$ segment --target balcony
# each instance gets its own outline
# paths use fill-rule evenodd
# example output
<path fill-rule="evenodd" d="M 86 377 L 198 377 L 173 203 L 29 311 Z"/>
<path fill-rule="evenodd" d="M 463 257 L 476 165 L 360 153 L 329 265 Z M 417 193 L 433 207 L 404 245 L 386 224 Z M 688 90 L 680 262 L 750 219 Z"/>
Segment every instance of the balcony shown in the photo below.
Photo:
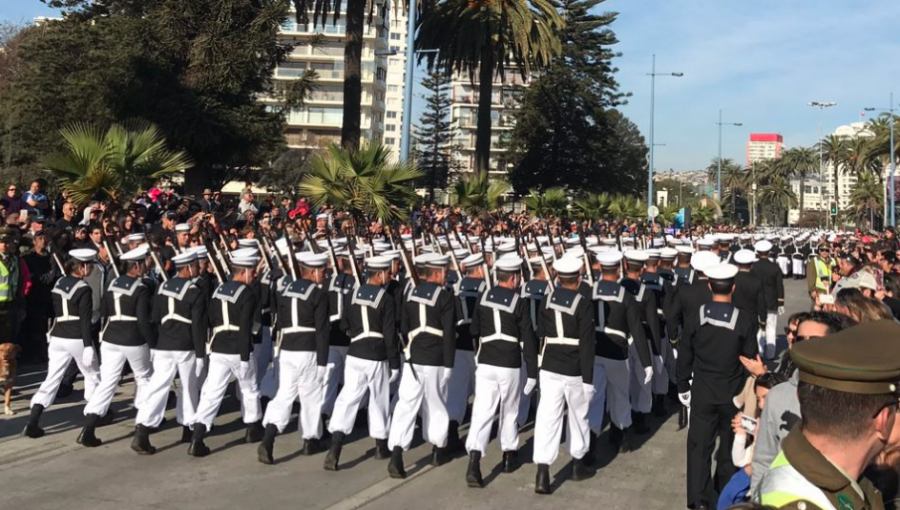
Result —
<path fill-rule="evenodd" d="M 285 136 L 286 144 L 291 148 L 323 148 L 332 143 L 340 144 L 340 135 L 339 131 L 332 134 L 318 134 L 306 131 L 299 133 L 287 133 Z"/>

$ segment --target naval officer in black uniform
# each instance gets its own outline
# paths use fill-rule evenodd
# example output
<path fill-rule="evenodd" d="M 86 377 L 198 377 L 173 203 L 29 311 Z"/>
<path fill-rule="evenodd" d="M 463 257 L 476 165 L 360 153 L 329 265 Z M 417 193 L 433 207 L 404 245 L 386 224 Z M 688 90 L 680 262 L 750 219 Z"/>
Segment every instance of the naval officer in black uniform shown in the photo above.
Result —
<path fill-rule="evenodd" d="M 761 281 L 751 273 L 751 268 L 756 259 L 754 251 L 742 249 L 735 253 L 733 260 L 739 271 L 735 278 L 735 289 L 732 301 L 734 306 L 756 320 L 757 330 L 765 327 L 766 319 L 766 311 L 765 296 Z"/>
<path fill-rule="evenodd" d="M 731 452 L 734 435 L 731 425 L 735 412 L 733 397 L 740 392 L 748 374 L 739 360 L 740 355 L 754 360 L 758 352 L 754 324 L 756 318 L 743 313 L 732 305 L 731 300 L 738 268 L 730 264 L 719 264 L 703 268 L 712 292 L 712 301 L 701 306 L 698 313 L 689 316 L 680 342 L 677 372 L 679 400 L 691 409 L 687 446 L 687 508 L 704 510 L 729 480 L 736 469 L 731 460 Z M 719 441 L 715 483 L 711 479 L 711 460 L 717 437 Z"/>
<path fill-rule="evenodd" d="M 758 260 L 752 265 L 751 274 L 756 277 L 762 282 L 765 299 L 767 315 L 766 314 L 765 343 L 759 347 L 766 359 L 774 358 L 776 345 L 777 323 L 778 315 L 784 314 L 784 294 L 783 275 L 778 265 L 770 260 L 773 244 L 765 239 L 755 244 L 755 249 Z"/>

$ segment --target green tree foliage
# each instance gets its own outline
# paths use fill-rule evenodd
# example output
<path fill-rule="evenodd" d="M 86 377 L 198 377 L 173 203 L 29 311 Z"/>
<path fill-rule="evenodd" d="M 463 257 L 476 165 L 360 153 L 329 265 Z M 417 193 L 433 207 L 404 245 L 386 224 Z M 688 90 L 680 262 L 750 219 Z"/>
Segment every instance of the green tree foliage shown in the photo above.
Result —
<path fill-rule="evenodd" d="M 529 195 L 524 198 L 524 204 L 527 210 L 532 214 L 538 216 L 561 216 L 566 213 L 569 202 L 566 194 L 566 190 L 562 188 L 552 188 L 540 193 L 536 190 L 532 190 Z"/>
<path fill-rule="evenodd" d="M 874 228 L 874 218 L 881 216 L 884 204 L 884 186 L 878 176 L 870 171 L 864 171 L 857 176 L 857 180 L 853 185 L 850 195 L 850 208 L 846 211 L 848 219 L 855 220 L 858 226 L 865 226 L 869 228 Z"/>
<path fill-rule="evenodd" d="M 422 114 L 416 132 L 419 168 L 424 174 L 424 184 L 428 192 L 428 200 L 434 200 L 435 188 L 446 188 L 452 160 L 450 143 L 452 131 L 449 119 L 449 113 L 451 102 L 448 93 L 449 79 L 440 73 L 432 72 L 422 82 L 422 86 L 429 92 L 423 96 L 426 101 L 425 109 Z"/>
<path fill-rule="evenodd" d="M 820 166 L 820 158 L 818 152 L 813 147 L 797 147 L 788 149 L 783 153 L 780 164 L 785 165 L 787 173 L 800 181 L 799 209 L 800 217 L 803 217 L 804 212 L 805 190 L 804 182 L 810 176 L 818 173 Z"/>
<path fill-rule="evenodd" d="M 292 149 L 284 152 L 277 158 L 269 168 L 259 174 L 259 185 L 273 191 L 291 196 L 295 195 L 302 180 L 312 151 L 305 149 Z"/>
<path fill-rule="evenodd" d="M 455 183 L 452 195 L 455 203 L 461 207 L 467 214 L 482 214 L 496 210 L 501 206 L 504 198 L 512 188 L 507 182 L 496 179 L 489 179 L 487 174 L 469 174 Z"/>

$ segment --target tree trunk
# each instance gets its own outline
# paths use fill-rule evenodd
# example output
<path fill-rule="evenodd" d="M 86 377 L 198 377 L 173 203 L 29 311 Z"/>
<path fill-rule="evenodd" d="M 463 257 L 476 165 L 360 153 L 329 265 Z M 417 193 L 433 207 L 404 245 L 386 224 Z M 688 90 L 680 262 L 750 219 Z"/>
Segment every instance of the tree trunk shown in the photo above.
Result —
<path fill-rule="evenodd" d="M 361 56 L 362 52 L 365 10 L 366 0 L 349 0 L 347 4 L 346 27 L 346 42 L 344 56 L 344 99 L 341 135 L 341 146 L 351 152 L 355 152 L 359 149 L 361 133 L 361 97 L 362 93 L 361 76 Z"/>
<path fill-rule="evenodd" d="M 839 199 L 839 184 L 838 180 L 839 174 L 839 165 L 835 162 L 834 175 L 834 195 L 833 199 L 838 210 L 840 206 Z M 836 229 L 837 223 L 837 214 L 832 219 L 832 227 Z M 828 210 L 830 215 L 830 204 L 827 204 Z"/>
<path fill-rule="evenodd" d="M 487 175 L 490 167 L 491 126 L 491 105 L 493 78 L 493 57 L 492 48 L 489 44 L 485 44 L 482 51 L 482 56 L 479 66 L 479 95 L 476 136 L 475 159 L 475 172 L 477 176 Z"/>
<path fill-rule="evenodd" d="M 805 176 L 801 174 L 800 179 L 800 189 L 799 210 L 798 223 L 803 216 L 804 208 L 804 199 L 805 193 L 804 178 Z"/>

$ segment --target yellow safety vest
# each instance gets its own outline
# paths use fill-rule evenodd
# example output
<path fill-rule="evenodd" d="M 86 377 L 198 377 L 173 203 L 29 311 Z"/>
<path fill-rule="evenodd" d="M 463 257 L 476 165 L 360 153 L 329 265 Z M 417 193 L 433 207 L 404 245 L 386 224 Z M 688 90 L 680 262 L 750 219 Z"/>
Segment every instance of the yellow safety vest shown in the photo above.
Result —
<path fill-rule="evenodd" d="M 823 491 L 810 482 L 791 465 L 782 451 L 778 455 L 757 488 L 752 499 L 756 502 L 764 505 L 768 505 L 778 508 L 800 500 L 809 501 L 824 510 L 836 510 L 834 506 Z"/>
<path fill-rule="evenodd" d="M 1 258 L 0 259 L 0 302 L 12 302 L 14 298 L 12 276 L 11 272 L 6 265 L 10 262 Z"/>
<path fill-rule="evenodd" d="M 830 265 L 821 259 L 817 257 L 815 259 L 816 277 L 816 286 L 817 290 L 827 293 L 829 289 L 832 273 Z"/>

